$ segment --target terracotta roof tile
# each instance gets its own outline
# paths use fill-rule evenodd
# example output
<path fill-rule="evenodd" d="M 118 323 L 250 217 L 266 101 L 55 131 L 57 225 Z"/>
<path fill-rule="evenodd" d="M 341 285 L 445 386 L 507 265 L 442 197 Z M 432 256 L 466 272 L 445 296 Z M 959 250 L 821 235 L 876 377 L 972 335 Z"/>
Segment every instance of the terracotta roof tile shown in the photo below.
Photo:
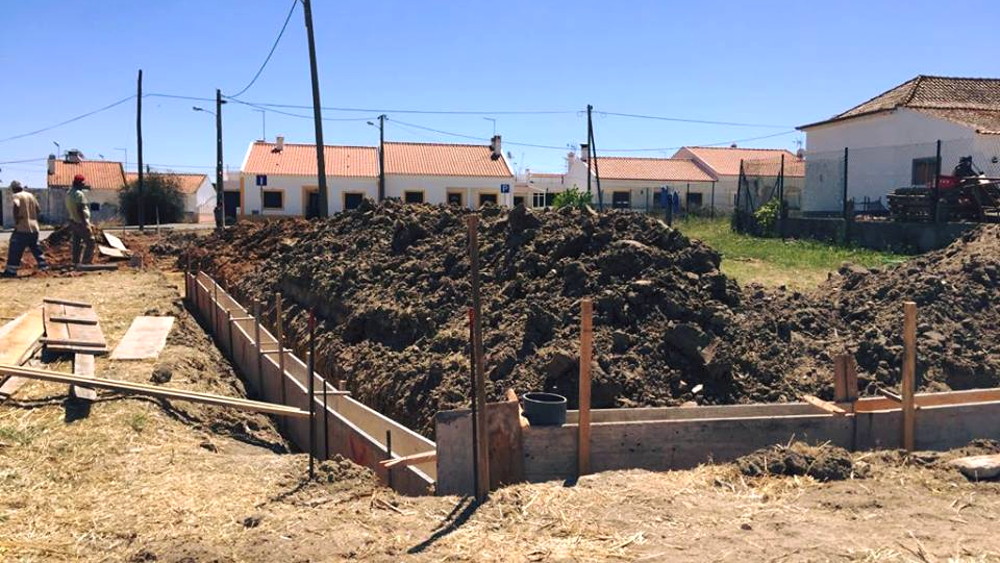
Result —
<path fill-rule="evenodd" d="M 74 178 L 77 174 L 82 174 L 86 179 L 86 184 L 94 190 L 118 190 L 124 185 L 125 180 L 122 166 L 120 162 L 106 161 L 93 161 L 83 160 L 78 163 L 70 163 L 63 160 L 55 160 L 55 173 L 47 176 L 47 187 L 62 187 L 67 188 L 71 186 Z"/>
<path fill-rule="evenodd" d="M 389 142 L 385 144 L 385 174 L 453 176 L 492 177 L 513 177 L 504 157 L 493 159 L 490 145 L 481 145 Z"/>
<path fill-rule="evenodd" d="M 961 113 L 943 113 L 935 116 L 966 124 L 992 132 L 997 130 L 995 112 L 1000 112 L 1000 79 L 982 78 L 962 78 L 930 76 L 920 75 L 873 98 L 829 119 L 799 127 L 804 128 L 905 107 L 935 115 L 925 110 L 935 110 L 951 112 L 965 110 Z"/>
<path fill-rule="evenodd" d="M 181 193 L 189 194 L 196 193 L 206 179 L 208 178 L 206 174 L 197 174 L 163 173 L 153 172 L 148 175 L 157 174 L 166 174 L 177 178 Z M 133 172 L 128 172 L 126 175 L 126 181 L 130 184 L 138 180 L 138 174 Z"/>
<path fill-rule="evenodd" d="M 285 143 L 282 151 L 277 151 L 275 143 L 257 141 L 251 147 L 241 172 L 249 174 L 300 175 L 317 176 L 316 150 L 314 144 L 299 144 Z M 326 145 L 324 151 L 327 176 L 365 178 L 374 178 L 378 176 L 377 151 L 375 147 L 347 146 L 336 146 Z"/>
<path fill-rule="evenodd" d="M 716 180 L 692 160 L 671 158 L 597 157 L 597 169 L 602 179 L 637 180 L 700 182 L 711 182 Z"/>
<path fill-rule="evenodd" d="M 738 176 L 741 161 L 754 161 L 761 165 L 761 161 L 773 162 L 774 170 L 779 169 L 782 155 L 785 159 L 785 175 L 791 177 L 804 176 L 804 162 L 785 149 L 767 149 L 720 147 L 684 147 L 674 156 L 690 154 L 706 168 L 717 176 Z"/>

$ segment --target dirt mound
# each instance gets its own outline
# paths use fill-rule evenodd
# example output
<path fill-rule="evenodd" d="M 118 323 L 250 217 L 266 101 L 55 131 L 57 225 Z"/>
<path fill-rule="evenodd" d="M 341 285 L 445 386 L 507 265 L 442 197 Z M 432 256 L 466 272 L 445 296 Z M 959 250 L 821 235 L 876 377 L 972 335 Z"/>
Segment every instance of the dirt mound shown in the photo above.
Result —
<path fill-rule="evenodd" d="M 878 387 L 898 387 L 902 360 L 903 301 L 912 300 L 918 304 L 918 386 L 926 391 L 1000 386 L 1000 314 L 993 305 L 1000 282 L 1000 225 L 984 225 L 945 248 L 884 269 L 873 270 L 846 264 L 812 295 L 747 287 L 739 324 L 723 353 L 748 380 L 775 391 L 815 388 L 816 394 L 832 399 L 832 356 L 847 351 L 856 356 L 862 390 L 874 395 Z"/>
<path fill-rule="evenodd" d="M 740 458 L 735 463 L 742 474 L 753 477 L 781 475 L 794 476 L 808 475 L 820 481 L 842 480 L 851 478 L 864 477 L 867 473 L 866 468 L 854 464 L 851 454 L 842 448 L 829 445 L 811 446 L 802 442 L 795 442 L 787 446 L 777 445 L 761 449 Z"/>
<path fill-rule="evenodd" d="M 737 286 L 718 271 L 719 254 L 650 217 L 622 212 L 597 213 L 570 209 L 539 213 L 490 207 L 482 210 L 481 247 L 484 339 L 491 398 L 500 399 L 505 388 L 559 392 L 569 397 L 571 408 L 576 406 L 580 297 L 592 296 L 595 306 L 595 343 L 600 353 L 594 367 L 594 407 L 678 404 L 685 401 L 720 402 L 745 394 L 727 366 L 713 363 L 713 352 L 730 331 L 740 294 Z M 179 258 L 220 278 L 241 300 L 261 299 L 270 309 L 276 289 L 292 301 L 287 320 L 292 340 L 304 345 L 306 309 L 314 308 L 322 321 L 318 343 L 319 365 L 338 365 L 356 398 L 427 433 L 435 411 L 465 405 L 468 397 L 468 347 L 469 265 L 466 246 L 465 210 L 390 202 L 378 207 L 369 206 L 322 221 L 288 220 L 260 224 L 244 223 L 203 240 Z"/>

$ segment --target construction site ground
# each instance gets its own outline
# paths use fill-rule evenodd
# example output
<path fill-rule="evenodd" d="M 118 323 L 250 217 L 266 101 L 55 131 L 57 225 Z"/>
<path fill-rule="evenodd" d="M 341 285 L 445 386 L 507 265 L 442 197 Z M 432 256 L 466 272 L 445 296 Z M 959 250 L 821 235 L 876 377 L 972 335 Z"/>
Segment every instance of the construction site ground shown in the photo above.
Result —
<path fill-rule="evenodd" d="M 81 405 L 66 402 L 66 386 L 32 381 L 0 407 L 0 560 L 23 561 L 384 561 L 598 561 L 602 560 L 891 561 L 1000 560 L 996 528 L 1000 510 L 1000 482 L 969 482 L 944 462 L 960 454 L 998 451 L 995 443 L 941 455 L 884 452 L 852 454 L 857 478 L 823 483 L 806 476 L 745 476 L 737 464 L 707 465 L 694 470 L 658 473 L 631 471 L 586 476 L 575 483 L 524 484 L 497 491 L 481 506 L 456 497 L 405 498 L 378 485 L 367 471 L 345 461 L 324 462 L 317 482 L 306 481 L 307 456 L 288 451 L 271 418 L 214 407 L 123 396 L 103 391 L 86 416 Z M 95 306 L 110 344 L 115 345 L 136 315 L 175 315 L 179 319 L 159 360 L 113 363 L 99 357 L 96 372 L 100 376 L 148 383 L 154 371 L 169 386 L 243 397 L 240 380 L 181 303 L 179 273 L 154 269 L 5 281 L 0 317 L 15 317 L 45 296 L 88 300 Z M 69 362 L 55 362 L 47 367 L 69 372 Z"/>

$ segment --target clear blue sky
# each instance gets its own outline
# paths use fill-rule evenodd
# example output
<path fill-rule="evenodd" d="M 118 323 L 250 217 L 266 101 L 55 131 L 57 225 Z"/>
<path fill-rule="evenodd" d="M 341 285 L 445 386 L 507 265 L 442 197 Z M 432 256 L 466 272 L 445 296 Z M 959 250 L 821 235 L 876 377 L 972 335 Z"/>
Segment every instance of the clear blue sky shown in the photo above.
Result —
<path fill-rule="evenodd" d="M 563 147 L 585 141 L 584 106 L 594 104 L 597 147 L 604 154 L 669 156 L 673 151 L 609 153 L 604 149 L 642 149 L 725 142 L 779 133 L 787 129 L 707 125 L 607 116 L 602 111 L 707 120 L 795 126 L 833 115 L 919 74 L 999 77 L 1000 61 L 994 44 L 1000 8 L 995 0 L 956 2 L 895 2 L 596 1 L 509 0 L 505 2 L 363 0 L 313 0 L 323 106 L 388 110 L 387 140 L 462 142 L 460 138 L 409 128 L 406 123 L 487 139 L 494 128 L 487 115 L 406 114 L 391 110 L 568 111 L 552 115 L 494 115 L 496 127 L 519 167 L 542 171 L 562 171 L 567 148 L 545 149 L 513 146 L 526 143 Z M 144 92 L 213 98 L 216 87 L 231 95 L 243 88 L 263 61 L 290 7 L 292 0 L 3 1 L 0 31 L 0 139 L 47 127 L 134 94 L 137 69 L 144 69 Z M 144 100 L 145 161 L 161 169 L 211 172 L 214 165 L 214 119 L 190 109 L 196 103 L 212 110 L 212 103 L 147 96 Z M 56 148 L 80 148 L 88 158 L 118 160 L 136 161 L 135 104 L 132 100 L 111 110 L 32 136 L 0 143 L 0 162 L 43 158 Z M 256 84 L 240 98 L 249 102 L 311 104 L 306 37 L 300 4 L 272 60 Z M 232 102 L 224 107 L 226 165 L 237 171 L 249 143 L 261 136 L 261 114 Z M 324 130 L 327 143 L 377 144 L 377 130 L 364 123 L 378 112 L 324 111 L 324 117 L 356 121 L 326 121 Z M 313 142 L 312 120 L 268 112 L 267 137 L 284 134 L 289 142 Z M 0 184 L 16 179 L 44 186 L 44 161 L 0 165 Z M 794 133 L 740 144 L 795 149 L 801 134 Z M 307 108 L 288 112 L 311 115 Z"/>

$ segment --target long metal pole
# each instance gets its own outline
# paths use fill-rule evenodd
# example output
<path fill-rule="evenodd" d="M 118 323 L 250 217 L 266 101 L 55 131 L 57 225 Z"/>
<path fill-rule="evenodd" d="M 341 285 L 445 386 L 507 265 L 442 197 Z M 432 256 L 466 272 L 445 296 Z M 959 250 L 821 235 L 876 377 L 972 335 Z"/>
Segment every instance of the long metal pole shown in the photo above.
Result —
<path fill-rule="evenodd" d="M 220 230 L 224 228 L 224 209 L 223 160 L 222 110 L 223 101 L 220 88 L 216 90 L 216 96 L 216 149 L 217 154 L 216 165 L 216 195 L 215 216 L 216 228 Z"/>
<path fill-rule="evenodd" d="M 144 181 L 143 158 L 142 119 L 142 78 L 143 72 L 140 68 L 138 72 L 137 95 L 137 142 L 138 156 L 137 155 L 138 174 L 137 218 L 139 229 L 143 231 L 144 225 L 144 213 L 143 209 L 144 199 Z"/>
<path fill-rule="evenodd" d="M 327 217 L 329 213 L 327 180 L 326 173 L 321 106 L 319 83 L 311 6 L 310 0 L 302 0 L 303 5 L 309 52 L 315 128 L 315 139 L 317 155 L 317 163 L 319 194 L 319 204 L 318 217 Z"/>

